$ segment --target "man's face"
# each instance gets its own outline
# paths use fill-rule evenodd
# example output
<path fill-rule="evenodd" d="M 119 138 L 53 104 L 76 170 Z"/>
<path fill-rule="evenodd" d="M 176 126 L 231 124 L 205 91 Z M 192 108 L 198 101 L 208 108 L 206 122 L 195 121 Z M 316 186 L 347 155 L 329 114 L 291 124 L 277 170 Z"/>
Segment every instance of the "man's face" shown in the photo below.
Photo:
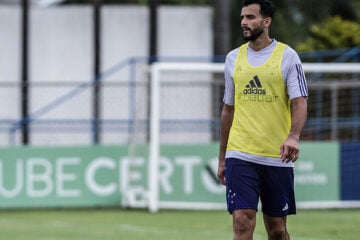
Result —
<path fill-rule="evenodd" d="M 250 4 L 250 5 L 243 7 L 241 13 L 241 28 L 242 26 L 244 40 L 249 41 L 253 41 L 257 39 L 264 31 L 264 19 L 260 13 L 260 5 L 258 4 Z"/>

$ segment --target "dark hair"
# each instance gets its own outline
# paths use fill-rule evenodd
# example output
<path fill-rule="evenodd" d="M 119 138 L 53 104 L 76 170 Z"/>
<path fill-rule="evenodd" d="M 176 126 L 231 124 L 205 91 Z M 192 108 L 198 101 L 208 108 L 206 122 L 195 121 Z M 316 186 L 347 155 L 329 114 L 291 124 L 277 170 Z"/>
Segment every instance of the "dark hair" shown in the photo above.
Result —
<path fill-rule="evenodd" d="M 275 11 L 275 7 L 273 3 L 271 1 L 267 0 L 244 0 L 243 5 L 243 7 L 246 6 L 253 4 L 259 4 L 260 6 L 260 14 L 264 17 L 269 17 L 273 18 L 274 16 Z"/>

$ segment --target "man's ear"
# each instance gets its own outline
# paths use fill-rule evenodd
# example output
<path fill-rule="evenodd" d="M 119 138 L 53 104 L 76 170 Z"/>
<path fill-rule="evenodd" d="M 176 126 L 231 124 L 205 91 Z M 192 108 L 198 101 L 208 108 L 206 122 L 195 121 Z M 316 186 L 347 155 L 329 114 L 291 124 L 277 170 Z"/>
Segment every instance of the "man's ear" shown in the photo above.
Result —
<path fill-rule="evenodd" d="M 269 28 L 272 22 L 272 18 L 271 17 L 268 17 L 264 18 L 264 26 L 267 28 Z"/>

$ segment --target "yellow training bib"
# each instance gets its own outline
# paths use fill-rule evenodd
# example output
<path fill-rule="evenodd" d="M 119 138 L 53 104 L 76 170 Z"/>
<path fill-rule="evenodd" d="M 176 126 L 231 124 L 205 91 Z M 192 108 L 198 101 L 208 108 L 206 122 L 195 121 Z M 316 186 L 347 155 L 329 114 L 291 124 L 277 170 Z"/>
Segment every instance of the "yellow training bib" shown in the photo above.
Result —
<path fill-rule="evenodd" d="M 281 64 L 284 50 L 286 45 L 278 42 L 273 52 L 266 62 L 259 66 L 251 66 L 248 61 L 247 54 L 248 44 L 245 44 L 240 47 L 234 68 L 235 104 L 235 108 L 234 117 L 228 140 L 227 150 L 244 152 L 262 156 L 273 157 L 280 157 L 280 147 L 286 138 L 290 130 L 291 123 L 290 110 L 290 102 L 282 76 L 281 71 Z"/>

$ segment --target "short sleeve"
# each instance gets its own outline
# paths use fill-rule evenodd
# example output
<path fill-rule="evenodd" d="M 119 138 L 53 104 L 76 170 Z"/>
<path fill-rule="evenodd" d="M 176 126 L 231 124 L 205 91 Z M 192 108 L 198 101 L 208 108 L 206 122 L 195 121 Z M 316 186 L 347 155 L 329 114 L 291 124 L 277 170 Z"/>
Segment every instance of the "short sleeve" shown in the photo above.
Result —
<path fill-rule="evenodd" d="M 224 93 L 223 102 L 228 105 L 234 105 L 234 92 L 235 94 L 233 77 L 234 67 L 238 51 L 238 48 L 233 50 L 227 55 L 225 62 L 224 74 L 225 82 L 225 88 Z"/>
<path fill-rule="evenodd" d="M 308 92 L 307 83 L 304 71 L 302 67 L 301 61 L 297 53 L 291 47 L 287 46 L 284 53 L 284 57 L 282 63 L 282 73 L 285 83 L 287 87 L 287 92 L 291 100 L 298 97 L 308 97 Z"/>

